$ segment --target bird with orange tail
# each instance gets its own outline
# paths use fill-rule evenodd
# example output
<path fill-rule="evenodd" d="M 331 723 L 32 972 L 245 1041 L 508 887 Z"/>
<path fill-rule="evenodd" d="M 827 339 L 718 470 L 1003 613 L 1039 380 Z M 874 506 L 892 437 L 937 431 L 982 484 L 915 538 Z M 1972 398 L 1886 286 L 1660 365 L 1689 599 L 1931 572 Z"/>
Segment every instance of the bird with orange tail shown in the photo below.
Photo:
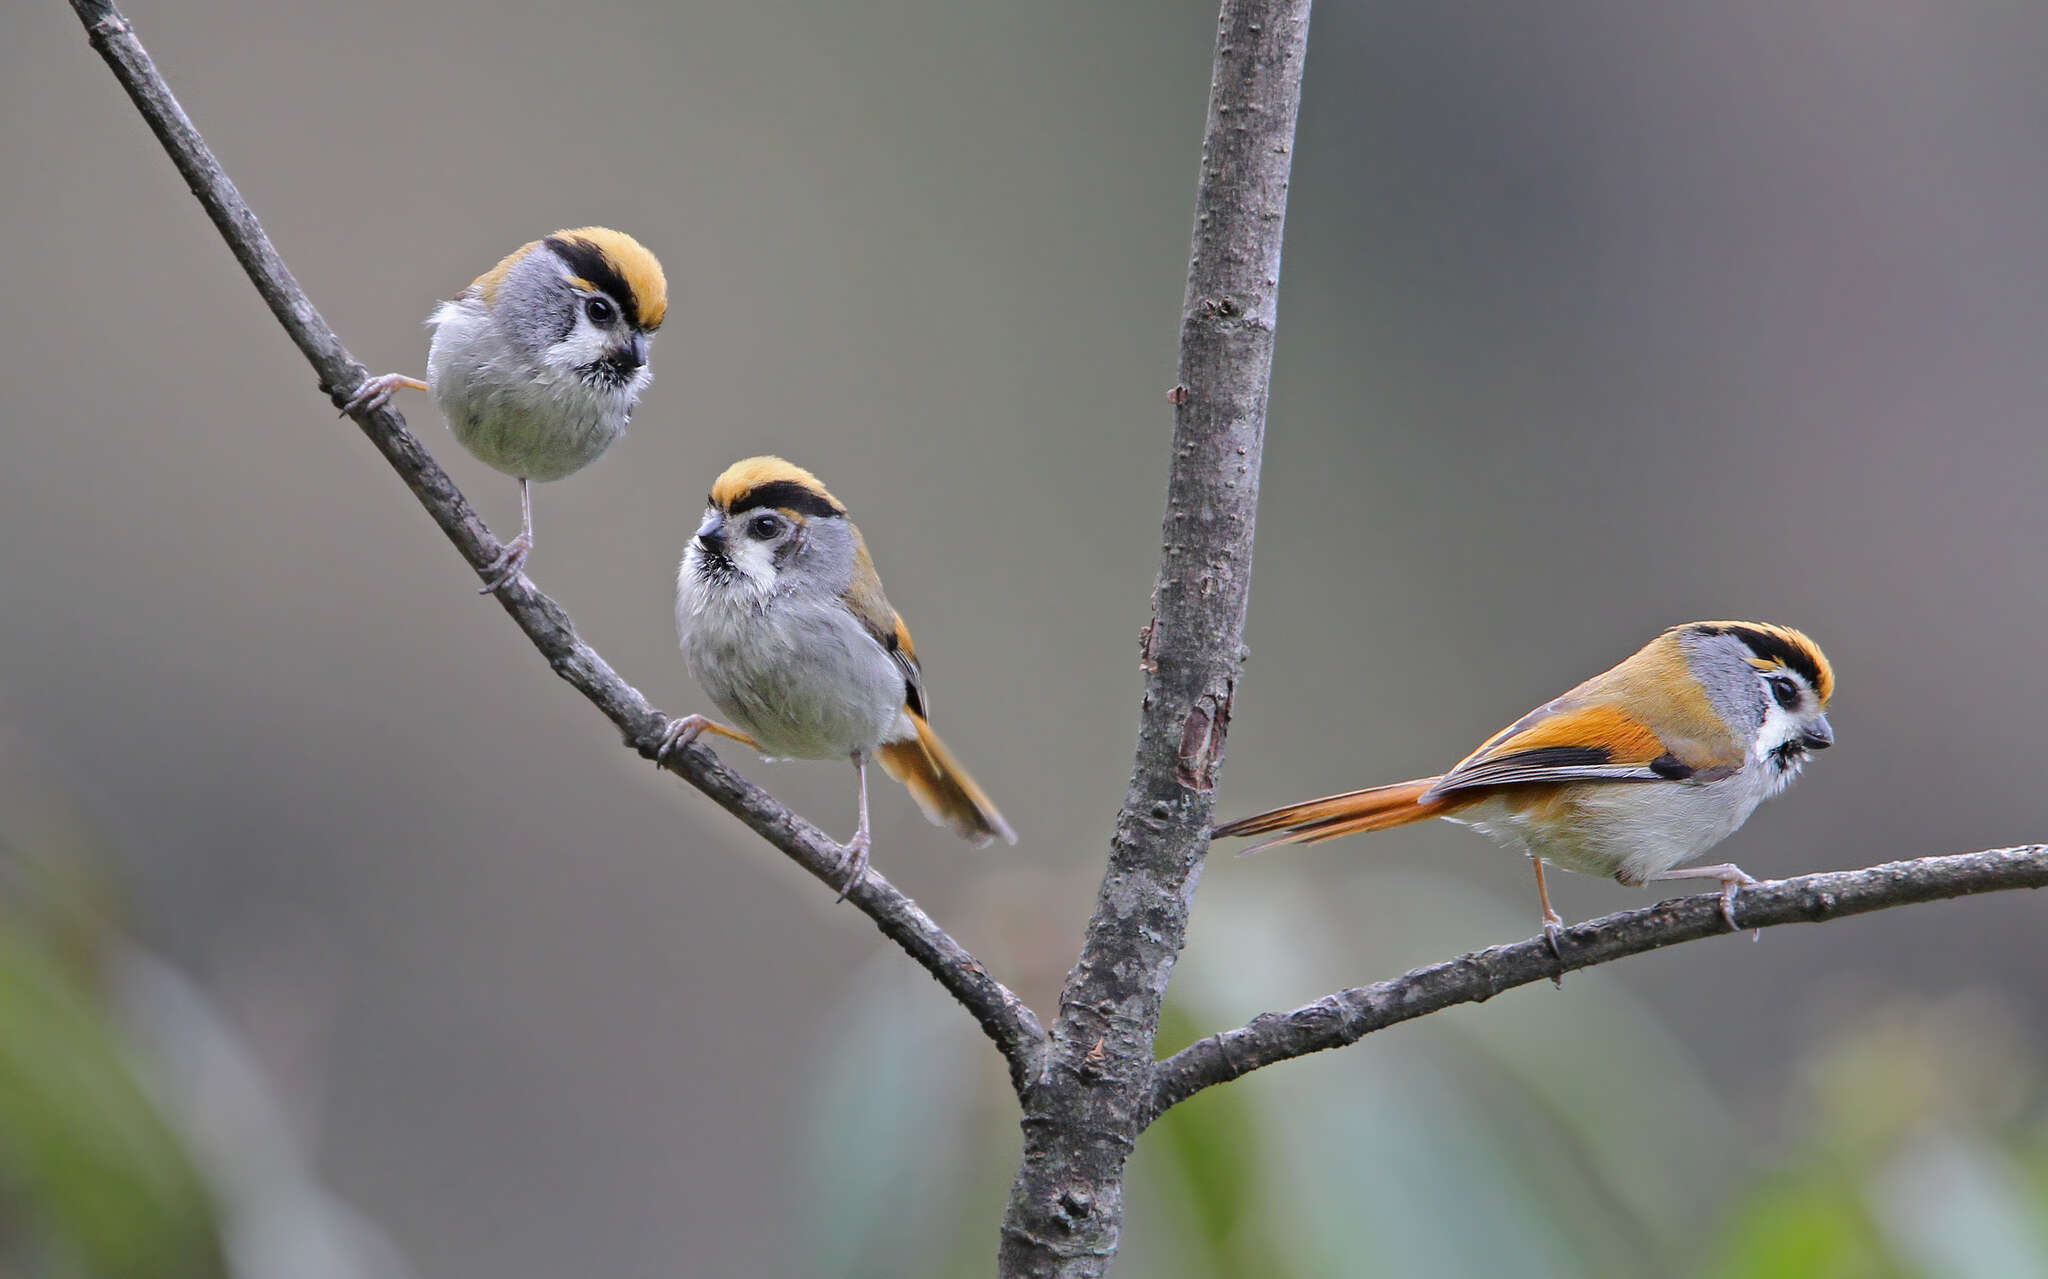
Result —
<path fill-rule="evenodd" d="M 1834 690 L 1833 670 L 1817 645 L 1800 631 L 1761 622 L 1695 622 L 1669 629 L 1625 661 L 1514 722 L 1441 776 L 1344 793 L 1261 813 L 1217 827 L 1217 836 L 1277 835 L 1247 852 L 1279 844 L 1308 843 L 1440 817 L 1469 826 L 1532 859 L 1545 933 L 1555 953 L 1563 924 L 1546 895 L 1544 863 L 1614 878 L 1628 887 L 1665 879 L 1714 878 L 1722 883 L 1722 912 L 1731 929 L 1737 889 L 1757 882 L 1733 863 L 1680 867 L 1734 833 L 1761 802 L 1793 782 L 1812 752 L 1833 745 L 1833 731 L 1825 713 Z"/>
<path fill-rule="evenodd" d="M 980 846 L 998 838 L 1014 845 L 1013 829 L 931 729 L 921 668 L 906 625 L 888 601 L 864 540 L 843 506 L 811 472 L 777 457 L 761 456 L 736 462 L 714 482 L 702 523 L 686 546 L 678 576 L 676 614 L 681 644 L 691 672 L 731 726 L 694 714 L 672 722 L 661 756 L 708 731 L 747 744 L 770 758 L 850 759 L 859 775 L 859 825 L 847 848 L 850 866 L 839 896 L 844 897 L 866 872 L 870 842 L 866 771 L 870 756 L 906 785 L 928 818 Z"/>

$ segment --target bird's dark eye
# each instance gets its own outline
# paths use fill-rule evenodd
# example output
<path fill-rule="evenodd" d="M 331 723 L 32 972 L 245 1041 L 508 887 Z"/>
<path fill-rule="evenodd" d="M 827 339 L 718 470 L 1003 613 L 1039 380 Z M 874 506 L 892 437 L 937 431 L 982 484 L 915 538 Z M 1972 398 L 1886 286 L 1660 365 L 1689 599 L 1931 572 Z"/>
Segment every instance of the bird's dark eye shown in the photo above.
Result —
<path fill-rule="evenodd" d="M 748 526 L 748 535 L 756 540 L 765 541 L 774 537 L 780 530 L 782 523 L 780 518 L 771 514 L 764 514 L 753 517 Z"/>
<path fill-rule="evenodd" d="M 1800 693 L 1798 685 L 1786 676 L 1772 677 L 1769 682 L 1774 700 L 1781 708 L 1792 709 L 1799 705 Z"/>
<path fill-rule="evenodd" d="M 593 296 L 586 299 L 584 303 L 584 313 L 591 322 L 601 326 L 611 324 L 617 317 L 616 307 L 606 298 Z"/>

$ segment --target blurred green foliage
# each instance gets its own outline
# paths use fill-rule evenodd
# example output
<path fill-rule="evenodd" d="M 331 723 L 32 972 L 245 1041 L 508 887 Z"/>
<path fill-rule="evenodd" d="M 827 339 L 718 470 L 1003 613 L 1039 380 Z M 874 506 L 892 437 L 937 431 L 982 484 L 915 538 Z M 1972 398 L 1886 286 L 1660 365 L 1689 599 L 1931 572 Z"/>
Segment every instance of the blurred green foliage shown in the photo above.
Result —
<path fill-rule="evenodd" d="M 1809 1055 L 1785 1111 L 1789 1138 L 1781 1157 L 1736 1190 L 1718 1261 L 1709 1272 L 1716 1279 L 1929 1276 L 1981 1279 L 2048 1274 L 2048 1123 L 2043 1117 L 2040 1061 L 2004 1010 L 1969 995 L 1939 1001 L 1893 998 L 1871 1004 Z"/>
<path fill-rule="evenodd" d="M 1740 1099 L 1719 1095 L 1656 1010 L 1603 973 L 1575 974 L 1564 993 L 1534 989 L 1447 1013 L 1202 1093 L 1168 1113 L 1143 1137 L 1131 1164 L 1127 1224 L 1115 1273 L 1128 1279 L 1327 1276 L 1696 1276 L 1700 1279 L 2009 1279 L 2048 1274 L 2048 1136 L 2039 1053 L 2004 1009 L 1967 995 L 1915 1000 L 1880 992 L 1848 992 L 1792 1074 L 1755 1080 Z M 954 1275 L 985 1272 L 1017 1141 L 1006 1084 L 983 1043 L 960 1033 L 958 1012 L 891 956 L 878 957 L 822 1046 L 821 1104 L 797 1153 L 821 1190 L 812 1203 L 841 1205 L 849 1214 L 811 1228 L 787 1272 L 829 1276 Z M 1286 916 L 1224 905 L 1205 920 L 1207 954 L 1273 956 L 1259 984 L 1293 989 L 1315 946 Z M 1189 951 L 1160 1029 L 1162 1054 L 1239 1018 L 1246 979 Z M 1457 884 L 1402 882 L 1403 895 L 1464 892 Z"/>
<path fill-rule="evenodd" d="M 54 864 L 8 858 L 8 888 L 36 887 L 0 917 L 0 1205 L 18 1209 L 0 1215 L 0 1258 L 13 1257 L 26 1273 L 117 1279 L 204 1279 L 226 1273 L 210 1197 L 186 1149 L 139 1077 L 97 979 L 102 946 L 94 943 L 93 911 L 77 891 L 79 884 Z"/>

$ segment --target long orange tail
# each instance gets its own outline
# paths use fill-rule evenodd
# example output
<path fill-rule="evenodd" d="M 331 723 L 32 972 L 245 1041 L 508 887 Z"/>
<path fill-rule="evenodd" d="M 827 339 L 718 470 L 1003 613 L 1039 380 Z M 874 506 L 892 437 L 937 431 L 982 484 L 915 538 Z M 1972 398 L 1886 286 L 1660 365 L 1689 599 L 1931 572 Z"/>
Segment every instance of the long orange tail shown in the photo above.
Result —
<path fill-rule="evenodd" d="M 880 745 L 876 756 L 889 775 L 904 783 L 927 817 L 935 824 L 950 826 L 959 835 L 981 847 L 998 838 L 1013 845 L 1018 837 L 993 804 L 940 740 L 921 715 L 906 710 L 916 729 L 916 738 Z"/>
<path fill-rule="evenodd" d="M 1244 855 L 1282 844 L 1318 842 L 1354 833 L 1383 830 L 1443 815 L 1471 803 L 1467 795 L 1426 801 L 1421 798 L 1440 778 L 1432 777 L 1333 795 L 1239 819 L 1215 829 L 1214 835 L 1231 837 L 1263 834 L 1275 831 L 1285 832 L 1243 851 Z"/>

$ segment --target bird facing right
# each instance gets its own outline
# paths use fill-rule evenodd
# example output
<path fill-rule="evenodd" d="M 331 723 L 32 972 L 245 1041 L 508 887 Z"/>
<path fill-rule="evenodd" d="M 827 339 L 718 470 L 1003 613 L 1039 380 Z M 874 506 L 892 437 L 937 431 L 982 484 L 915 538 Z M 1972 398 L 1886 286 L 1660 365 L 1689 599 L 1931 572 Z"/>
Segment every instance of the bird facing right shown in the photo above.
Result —
<path fill-rule="evenodd" d="M 589 465 L 623 434 L 640 395 L 651 379 L 648 344 L 667 316 L 666 281 L 658 259 L 633 237 L 606 227 L 565 229 L 519 247 L 434 311 L 426 382 L 397 373 L 368 378 L 343 410 L 358 414 L 383 405 L 398 388 L 431 390 L 458 441 L 482 461 L 520 481 L 523 529 L 489 571 L 486 592 L 517 579 L 534 544 L 530 482 L 560 479 Z"/>
<path fill-rule="evenodd" d="M 1817 645 L 1799 630 L 1765 623 L 1713 620 L 1672 627 L 1623 662 L 1515 721 L 1443 775 L 1335 795 L 1243 818 L 1217 828 L 1219 837 L 1281 833 L 1247 852 L 1279 844 L 1313 842 L 1440 817 L 1466 825 L 1532 859 L 1549 944 L 1556 950 L 1563 922 L 1548 901 L 1543 864 L 1611 877 L 1626 885 L 1686 878 L 1715 878 L 1723 884 L 1722 913 L 1732 929 L 1737 888 L 1757 882 L 1732 863 L 1679 867 L 1733 834 L 1763 800 L 1781 792 L 1796 778 L 1812 752 L 1832 746 L 1834 736 L 1825 712 L 1834 691 L 1833 670 Z"/>

